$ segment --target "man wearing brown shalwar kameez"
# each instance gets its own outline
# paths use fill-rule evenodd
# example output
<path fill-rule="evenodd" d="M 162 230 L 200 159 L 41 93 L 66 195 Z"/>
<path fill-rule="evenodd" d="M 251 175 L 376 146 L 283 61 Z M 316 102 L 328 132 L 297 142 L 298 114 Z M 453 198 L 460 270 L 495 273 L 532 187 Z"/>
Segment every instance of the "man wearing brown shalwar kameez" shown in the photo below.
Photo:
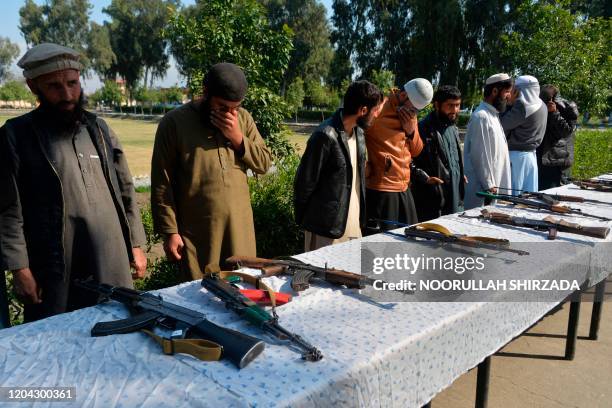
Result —
<path fill-rule="evenodd" d="M 155 230 L 164 236 L 164 247 L 169 260 L 180 260 L 183 280 L 199 279 L 208 263 L 221 264 L 224 259 L 235 254 L 256 256 L 255 233 L 246 170 L 259 174 L 265 173 L 271 165 L 271 156 L 250 114 L 240 106 L 247 89 L 247 82 L 242 70 L 233 64 L 221 63 L 212 67 L 205 77 L 203 99 L 191 102 L 167 114 L 160 123 L 156 135 L 152 163 L 152 206 Z"/>

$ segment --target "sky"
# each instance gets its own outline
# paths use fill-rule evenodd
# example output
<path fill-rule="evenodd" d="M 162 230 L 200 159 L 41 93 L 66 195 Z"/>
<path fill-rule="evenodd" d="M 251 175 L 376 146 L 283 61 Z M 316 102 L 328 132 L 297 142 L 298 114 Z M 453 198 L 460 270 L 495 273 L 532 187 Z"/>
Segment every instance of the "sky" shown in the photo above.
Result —
<path fill-rule="evenodd" d="M 8 37 L 10 40 L 18 45 L 20 49 L 20 55 L 15 60 L 11 69 L 13 73 L 18 78 L 22 77 L 21 69 L 15 64 L 27 49 L 24 39 L 19 29 L 19 10 L 25 2 L 24 0 L 0 0 L 0 36 Z M 171 58 L 170 66 L 164 78 L 155 82 L 153 86 L 158 86 L 167 87 L 175 85 L 184 85 L 185 81 L 179 74 L 176 68 L 174 60 Z M 102 12 L 102 9 L 108 6 L 112 0 L 89 0 L 93 7 L 90 16 L 90 20 L 101 24 L 108 16 Z M 83 79 L 83 86 L 86 92 L 92 92 L 101 86 L 99 78 L 95 76 L 88 79 Z M 330 16 L 332 0 L 322 0 L 328 11 L 328 17 Z M 195 0 L 181 0 L 183 5 L 190 5 L 195 3 Z M 34 0 L 38 4 L 44 4 L 45 0 Z"/>

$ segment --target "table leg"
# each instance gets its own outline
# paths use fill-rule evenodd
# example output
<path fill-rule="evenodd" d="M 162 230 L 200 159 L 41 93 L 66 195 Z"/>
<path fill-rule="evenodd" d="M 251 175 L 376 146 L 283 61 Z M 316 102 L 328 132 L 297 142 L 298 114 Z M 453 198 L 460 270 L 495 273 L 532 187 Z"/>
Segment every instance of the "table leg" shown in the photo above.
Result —
<path fill-rule="evenodd" d="M 602 313 L 603 301 L 605 293 L 606 281 L 605 279 L 597 284 L 595 290 L 595 298 L 593 302 L 589 335 L 589 340 L 597 340 L 598 336 L 599 325 Z"/>
<path fill-rule="evenodd" d="M 491 361 L 491 357 L 489 356 L 478 365 L 477 370 L 476 398 L 475 407 L 478 408 L 486 408 L 488 403 L 488 398 L 489 384 Z"/>
<path fill-rule="evenodd" d="M 577 291 L 572 297 L 570 305 L 569 317 L 568 324 L 566 342 L 565 359 L 570 361 L 574 359 L 577 336 L 581 299 L 581 292 Z"/>

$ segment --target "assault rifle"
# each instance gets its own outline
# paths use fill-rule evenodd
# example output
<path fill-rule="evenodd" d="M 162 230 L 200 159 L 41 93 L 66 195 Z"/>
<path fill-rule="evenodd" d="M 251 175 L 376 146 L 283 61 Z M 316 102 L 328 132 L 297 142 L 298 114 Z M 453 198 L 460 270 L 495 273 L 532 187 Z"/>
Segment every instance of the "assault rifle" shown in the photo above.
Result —
<path fill-rule="evenodd" d="M 117 334 L 125 334 L 159 325 L 174 330 L 171 339 L 162 339 L 148 331 L 155 340 L 161 343 L 165 353 L 172 354 L 176 351 L 180 353 L 182 348 L 186 349 L 188 353 L 198 357 L 203 351 L 192 352 L 195 343 L 185 343 L 187 336 L 194 335 L 213 342 L 221 346 L 221 355 L 213 359 L 226 358 L 239 368 L 245 367 L 265 349 L 265 343 L 261 340 L 233 330 L 219 326 L 209 321 L 203 314 L 163 300 L 161 296 L 123 287 L 116 287 L 91 281 L 78 281 L 75 285 L 99 294 L 106 300 L 111 299 L 126 304 L 134 314 L 132 317 L 114 321 L 96 323 L 90 332 L 93 337 Z M 175 350 L 175 343 L 179 346 Z"/>
<path fill-rule="evenodd" d="M 612 192 L 612 180 L 606 179 L 597 178 L 593 179 L 572 180 L 572 182 L 582 189 L 590 189 L 605 192 Z"/>
<path fill-rule="evenodd" d="M 527 251 L 515 249 L 509 247 L 510 242 L 506 239 L 478 236 L 470 236 L 455 234 L 443 226 L 435 223 L 422 223 L 409 226 L 404 229 L 404 237 L 411 239 L 420 238 L 454 244 L 478 248 L 489 249 L 514 253 L 521 255 L 530 255 Z M 406 224 L 392 222 L 395 224 L 405 226 Z"/>
<path fill-rule="evenodd" d="M 373 279 L 366 276 L 334 268 L 318 267 L 295 260 L 277 260 L 254 257 L 242 256 L 233 256 L 226 259 L 226 264 L 239 268 L 242 267 L 261 269 L 263 278 L 283 274 L 292 275 L 291 288 L 297 292 L 307 289 L 310 285 L 310 280 L 314 278 L 326 281 L 333 284 L 347 287 L 353 289 L 362 289 L 366 286 L 372 286 L 375 281 L 383 282 L 379 279 Z M 406 293 L 408 291 L 400 291 Z"/>
<path fill-rule="evenodd" d="M 323 357 L 321 352 L 315 347 L 306 342 L 303 338 L 296 334 L 289 332 L 278 324 L 278 316 L 273 316 L 241 293 L 239 289 L 219 277 L 217 273 L 212 273 L 203 278 L 201 284 L 210 292 L 224 302 L 226 307 L 264 331 L 281 340 L 287 340 L 294 346 L 298 348 L 302 351 L 302 359 L 309 361 L 320 361 Z"/>
<path fill-rule="evenodd" d="M 601 204 L 612 205 L 612 203 L 609 203 L 597 200 L 583 198 L 583 197 L 568 195 L 553 194 L 541 192 L 532 192 L 507 188 L 496 187 L 499 189 L 497 190 L 511 191 L 515 191 L 519 193 L 519 197 L 524 198 L 533 198 L 538 199 L 550 204 L 554 204 L 559 201 Z"/>
<path fill-rule="evenodd" d="M 604 239 L 606 238 L 609 232 L 610 228 L 606 227 L 595 227 L 585 226 L 575 223 L 571 223 L 561 219 L 556 219 L 551 216 L 546 217 L 543 220 L 531 219 L 523 217 L 514 216 L 500 212 L 488 211 L 487 209 L 483 209 L 480 216 L 468 216 L 465 212 L 458 216 L 465 218 L 469 218 L 485 220 L 495 224 L 510 225 L 520 227 L 530 228 L 535 230 L 548 231 L 548 240 L 555 240 L 558 231 Z"/>
<path fill-rule="evenodd" d="M 574 214 L 606 221 L 611 221 L 611 219 L 606 217 L 584 213 L 582 210 L 570 207 L 560 205 L 556 203 L 552 204 L 535 200 L 531 200 L 524 198 L 503 194 L 497 194 L 481 191 L 476 193 L 476 195 L 487 198 L 506 201 L 518 205 L 522 205 L 540 210 L 546 210 L 554 213 L 563 214 Z"/>

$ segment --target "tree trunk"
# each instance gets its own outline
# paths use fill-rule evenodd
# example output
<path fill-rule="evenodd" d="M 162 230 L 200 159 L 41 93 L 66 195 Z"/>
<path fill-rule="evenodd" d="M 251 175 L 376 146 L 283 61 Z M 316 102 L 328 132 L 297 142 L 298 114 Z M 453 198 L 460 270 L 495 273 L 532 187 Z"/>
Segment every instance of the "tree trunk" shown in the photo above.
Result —
<path fill-rule="evenodd" d="M 146 90 L 147 87 L 147 82 L 149 70 L 149 67 L 145 67 L 145 71 L 143 85 Z"/>

